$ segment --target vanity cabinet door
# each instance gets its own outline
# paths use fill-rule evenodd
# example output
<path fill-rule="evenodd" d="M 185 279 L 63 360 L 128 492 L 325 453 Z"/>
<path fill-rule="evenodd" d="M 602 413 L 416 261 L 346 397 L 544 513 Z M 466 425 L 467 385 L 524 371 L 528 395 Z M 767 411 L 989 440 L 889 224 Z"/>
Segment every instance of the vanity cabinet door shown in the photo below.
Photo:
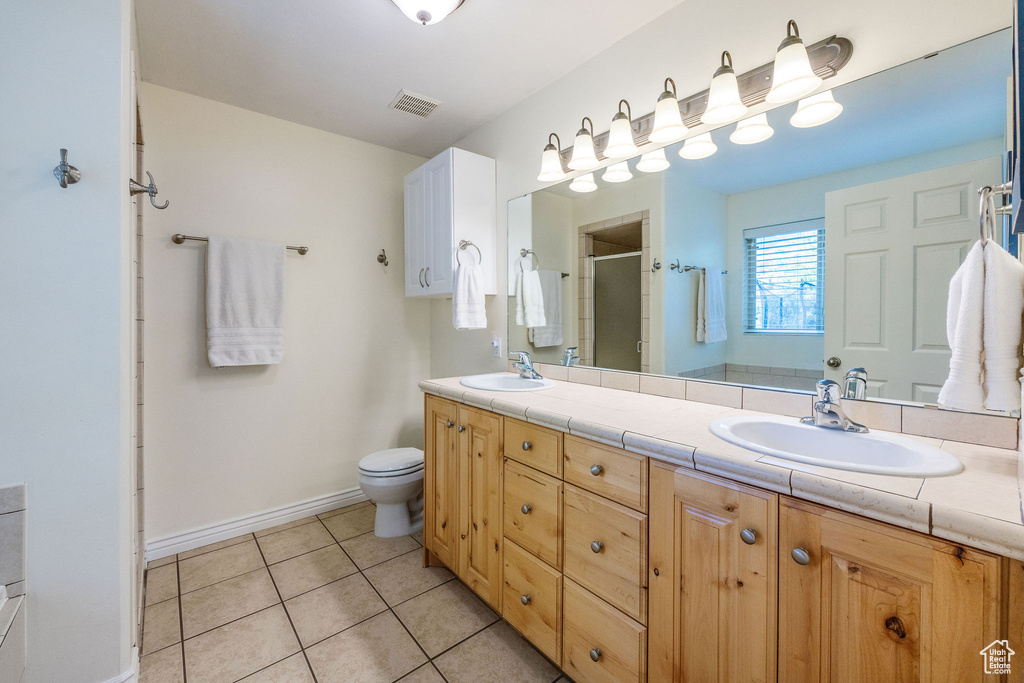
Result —
<path fill-rule="evenodd" d="M 649 619 L 649 671 L 650 681 L 776 681 L 777 553 L 778 495 L 690 470 L 652 463 L 650 468 Z"/>
<path fill-rule="evenodd" d="M 460 404 L 458 408 L 458 466 L 459 500 L 458 576 L 497 611 L 501 613 L 502 573 L 502 491 L 503 449 L 502 418 L 494 414 Z"/>
<path fill-rule="evenodd" d="M 427 394 L 425 398 L 424 485 L 424 546 L 449 568 L 456 568 L 456 554 L 458 523 L 457 431 L 455 427 L 458 419 L 457 403 Z"/>
<path fill-rule="evenodd" d="M 987 553 L 783 496 L 780 513 L 779 584 L 779 679 L 785 681 L 984 681 L 986 677 L 980 652 L 999 637 L 1000 559 Z"/>

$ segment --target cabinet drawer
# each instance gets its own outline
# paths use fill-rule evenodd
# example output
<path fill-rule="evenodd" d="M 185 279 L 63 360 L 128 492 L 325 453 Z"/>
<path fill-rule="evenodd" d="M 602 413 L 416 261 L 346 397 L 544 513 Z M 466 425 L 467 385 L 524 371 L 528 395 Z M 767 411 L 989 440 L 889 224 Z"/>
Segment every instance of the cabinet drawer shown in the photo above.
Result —
<path fill-rule="evenodd" d="M 562 482 L 516 462 L 506 458 L 504 484 L 504 536 L 553 567 L 560 570 L 562 565 L 561 551 L 562 547 Z"/>
<path fill-rule="evenodd" d="M 647 512 L 647 492 L 648 462 L 646 457 L 594 443 L 583 439 L 567 436 L 564 445 L 564 479 L 568 482 L 643 512 Z"/>
<path fill-rule="evenodd" d="M 566 575 L 638 621 L 647 623 L 647 516 L 569 485 L 565 485 L 564 502 L 564 570 Z"/>
<path fill-rule="evenodd" d="M 557 665 L 561 660 L 562 622 L 562 575 L 506 539 L 504 543 L 504 576 L 503 617 L 541 651 Z"/>
<path fill-rule="evenodd" d="M 511 418 L 505 417 L 505 430 L 504 451 L 506 456 L 546 473 L 559 478 L 562 476 L 562 433 Z"/>
<path fill-rule="evenodd" d="M 630 682 L 641 683 L 646 681 L 647 649 L 647 629 L 626 616 L 566 577 L 564 583 L 564 620 L 562 669 L 579 683 L 602 682 L 613 683 Z"/>

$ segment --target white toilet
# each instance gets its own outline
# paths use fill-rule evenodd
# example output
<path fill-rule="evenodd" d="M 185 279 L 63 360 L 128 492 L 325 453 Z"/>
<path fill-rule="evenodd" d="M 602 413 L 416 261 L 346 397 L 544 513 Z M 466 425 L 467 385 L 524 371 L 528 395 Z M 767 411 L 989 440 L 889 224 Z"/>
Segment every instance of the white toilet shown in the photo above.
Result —
<path fill-rule="evenodd" d="M 377 505 L 374 532 L 376 536 L 387 538 L 410 534 L 423 528 L 423 503 L 424 455 L 422 450 L 414 448 L 397 448 L 375 452 L 361 459 L 358 466 L 358 477 L 361 488 L 368 498 Z"/>

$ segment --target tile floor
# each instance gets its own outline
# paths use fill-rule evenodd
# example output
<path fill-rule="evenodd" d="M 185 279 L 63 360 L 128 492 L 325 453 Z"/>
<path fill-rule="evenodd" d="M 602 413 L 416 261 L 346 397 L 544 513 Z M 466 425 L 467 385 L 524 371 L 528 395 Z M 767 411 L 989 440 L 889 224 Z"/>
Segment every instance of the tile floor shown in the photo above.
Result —
<path fill-rule="evenodd" d="M 375 507 L 362 503 L 151 562 L 147 571 L 140 683 L 339 683 L 403 681 L 409 683 L 486 683 L 493 681 L 550 683 L 567 679 L 445 568 L 422 568 L 421 534 L 381 540 L 372 534 Z"/>

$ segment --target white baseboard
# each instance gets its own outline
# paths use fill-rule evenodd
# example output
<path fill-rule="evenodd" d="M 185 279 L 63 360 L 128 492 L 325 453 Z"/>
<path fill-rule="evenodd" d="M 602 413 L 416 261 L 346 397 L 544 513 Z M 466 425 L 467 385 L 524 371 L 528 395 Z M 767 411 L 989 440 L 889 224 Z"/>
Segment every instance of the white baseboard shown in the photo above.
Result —
<path fill-rule="evenodd" d="M 145 558 L 147 563 L 174 554 L 190 550 L 245 534 L 261 530 L 367 500 L 359 486 L 343 491 L 314 498 L 184 532 L 146 541 Z"/>
<path fill-rule="evenodd" d="M 132 659 L 133 662 L 132 667 L 115 677 L 103 683 L 138 683 L 139 661 L 138 647 L 133 648 Z"/>

